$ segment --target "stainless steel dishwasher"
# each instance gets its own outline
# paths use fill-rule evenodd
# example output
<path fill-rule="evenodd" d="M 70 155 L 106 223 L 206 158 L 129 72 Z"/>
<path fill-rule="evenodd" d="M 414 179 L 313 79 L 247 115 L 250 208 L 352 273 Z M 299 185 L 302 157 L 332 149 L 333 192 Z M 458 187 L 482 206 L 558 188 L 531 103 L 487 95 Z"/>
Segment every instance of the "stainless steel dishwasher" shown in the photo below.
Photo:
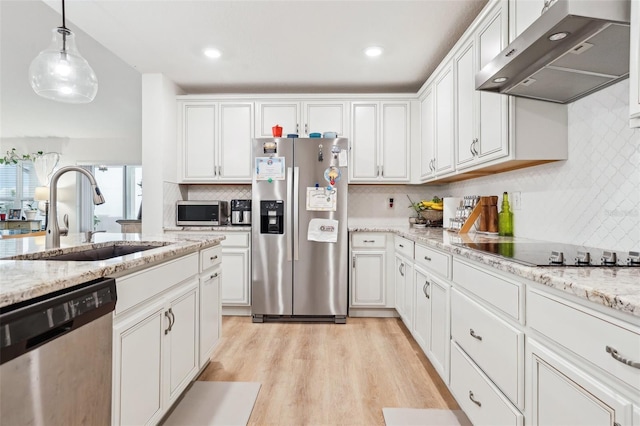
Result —
<path fill-rule="evenodd" d="M 109 278 L 90 282 L 0 309 L 0 424 L 5 425 L 108 425 L 111 421 L 112 345 L 112 319 L 116 301 L 115 279 Z"/>

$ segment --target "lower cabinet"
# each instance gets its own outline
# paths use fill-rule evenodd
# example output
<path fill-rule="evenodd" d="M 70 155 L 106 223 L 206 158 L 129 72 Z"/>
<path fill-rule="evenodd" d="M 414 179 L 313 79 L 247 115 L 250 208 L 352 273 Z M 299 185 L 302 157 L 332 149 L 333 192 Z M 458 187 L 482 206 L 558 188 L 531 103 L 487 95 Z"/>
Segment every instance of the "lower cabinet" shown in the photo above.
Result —
<path fill-rule="evenodd" d="M 221 303 L 223 307 L 250 307 L 251 303 L 251 232 L 241 231 L 235 231 L 222 234 L 226 238 L 221 242 L 222 250 L 222 260 L 224 271 L 220 282 L 221 290 Z"/>
<path fill-rule="evenodd" d="M 413 335 L 445 383 L 449 383 L 449 347 L 450 343 L 449 298 L 449 285 L 443 281 L 437 279 L 416 265 L 414 274 L 415 310 L 413 329 Z"/>
<path fill-rule="evenodd" d="M 156 423 L 187 386 L 198 370 L 197 337 L 197 318 L 198 282 L 194 279 L 124 320 L 114 322 L 114 373 L 113 424 L 145 424 Z"/>
<path fill-rule="evenodd" d="M 354 307 L 386 307 L 386 293 L 385 276 L 386 252 L 378 250 L 352 250 L 351 296 L 350 304 Z"/>
<path fill-rule="evenodd" d="M 199 367 L 202 368 L 207 363 L 221 336 L 221 299 L 220 295 L 221 289 L 221 267 L 215 267 L 202 274 L 199 281 L 200 292 L 199 305 L 200 319 L 199 336 Z"/>
<path fill-rule="evenodd" d="M 633 408 L 631 401 L 620 396 L 605 385 L 535 340 L 527 338 L 527 359 L 530 364 L 529 381 L 531 387 L 530 396 L 530 417 L 528 425 L 634 425 L 638 423 L 632 422 Z"/>
<path fill-rule="evenodd" d="M 408 330 L 412 330 L 414 307 L 413 273 L 413 262 L 403 257 L 396 254 L 395 259 L 396 264 L 395 277 L 396 309 Z"/>

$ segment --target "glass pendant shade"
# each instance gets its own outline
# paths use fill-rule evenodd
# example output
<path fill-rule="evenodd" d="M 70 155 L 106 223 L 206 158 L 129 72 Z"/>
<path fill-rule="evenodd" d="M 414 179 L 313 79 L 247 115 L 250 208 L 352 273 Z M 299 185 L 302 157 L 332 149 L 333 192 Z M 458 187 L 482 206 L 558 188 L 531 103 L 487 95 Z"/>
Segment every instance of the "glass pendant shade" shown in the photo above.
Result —
<path fill-rule="evenodd" d="M 98 88 L 97 78 L 93 70 L 88 63 L 80 54 L 76 47 L 74 34 L 66 28 L 58 27 L 53 30 L 53 39 L 51 45 L 40 53 L 31 63 L 29 70 L 30 83 L 34 91 L 41 96 L 56 101 L 70 103 L 89 103 L 95 98 Z"/>

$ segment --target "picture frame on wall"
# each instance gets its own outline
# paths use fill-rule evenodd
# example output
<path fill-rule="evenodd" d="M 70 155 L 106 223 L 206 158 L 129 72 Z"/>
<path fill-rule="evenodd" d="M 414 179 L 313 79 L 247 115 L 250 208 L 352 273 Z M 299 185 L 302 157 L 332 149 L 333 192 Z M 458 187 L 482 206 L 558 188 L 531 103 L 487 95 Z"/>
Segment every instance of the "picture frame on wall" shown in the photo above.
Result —
<path fill-rule="evenodd" d="M 9 209 L 8 218 L 8 220 L 20 220 L 21 218 L 21 209 Z"/>

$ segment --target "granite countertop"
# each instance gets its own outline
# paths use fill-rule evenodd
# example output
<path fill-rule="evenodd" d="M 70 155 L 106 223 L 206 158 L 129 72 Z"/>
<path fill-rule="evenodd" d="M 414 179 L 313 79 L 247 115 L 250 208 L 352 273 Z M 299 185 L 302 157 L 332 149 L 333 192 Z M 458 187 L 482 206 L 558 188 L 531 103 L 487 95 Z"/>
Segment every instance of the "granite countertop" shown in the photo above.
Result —
<path fill-rule="evenodd" d="M 234 232 L 245 231 L 243 232 L 251 231 L 251 226 L 237 225 L 222 225 L 220 226 L 178 226 L 164 227 L 164 232 L 171 232 L 182 231 L 194 233 L 214 232 L 219 233 Z"/>
<path fill-rule="evenodd" d="M 84 243 L 84 234 L 72 234 L 61 238 L 61 248 L 45 250 L 45 236 L 0 240 L 0 307 L 9 305 L 99 278 L 119 273 L 126 270 L 156 263 L 175 257 L 195 252 L 201 249 L 219 244 L 224 236 L 189 235 L 169 234 L 155 235 L 137 234 L 99 233 L 94 235 L 94 243 Z M 115 240 L 124 245 L 138 245 L 142 243 L 159 247 L 148 250 L 100 261 L 75 261 L 31 260 L 25 259 L 37 257 L 34 253 L 64 253 L 82 251 L 92 244 L 105 245 Z M 12 257 L 17 257 L 23 259 L 6 259 Z"/>
<path fill-rule="evenodd" d="M 535 240 L 513 237 L 502 237 L 473 234 L 462 235 L 437 228 L 428 228 L 418 229 L 403 225 L 396 226 L 375 222 L 363 222 L 349 221 L 349 232 L 389 232 L 467 259 L 479 262 L 491 267 L 565 292 L 601 305 L 635 316 L 640 318 L 640 268 L 612 267 L 538 267 L 528 266 L 488 253 L 459 246 L 452 244 L 466 241 L 485 242 L 507 241 L 518 242 L 530 242 Z"/>

